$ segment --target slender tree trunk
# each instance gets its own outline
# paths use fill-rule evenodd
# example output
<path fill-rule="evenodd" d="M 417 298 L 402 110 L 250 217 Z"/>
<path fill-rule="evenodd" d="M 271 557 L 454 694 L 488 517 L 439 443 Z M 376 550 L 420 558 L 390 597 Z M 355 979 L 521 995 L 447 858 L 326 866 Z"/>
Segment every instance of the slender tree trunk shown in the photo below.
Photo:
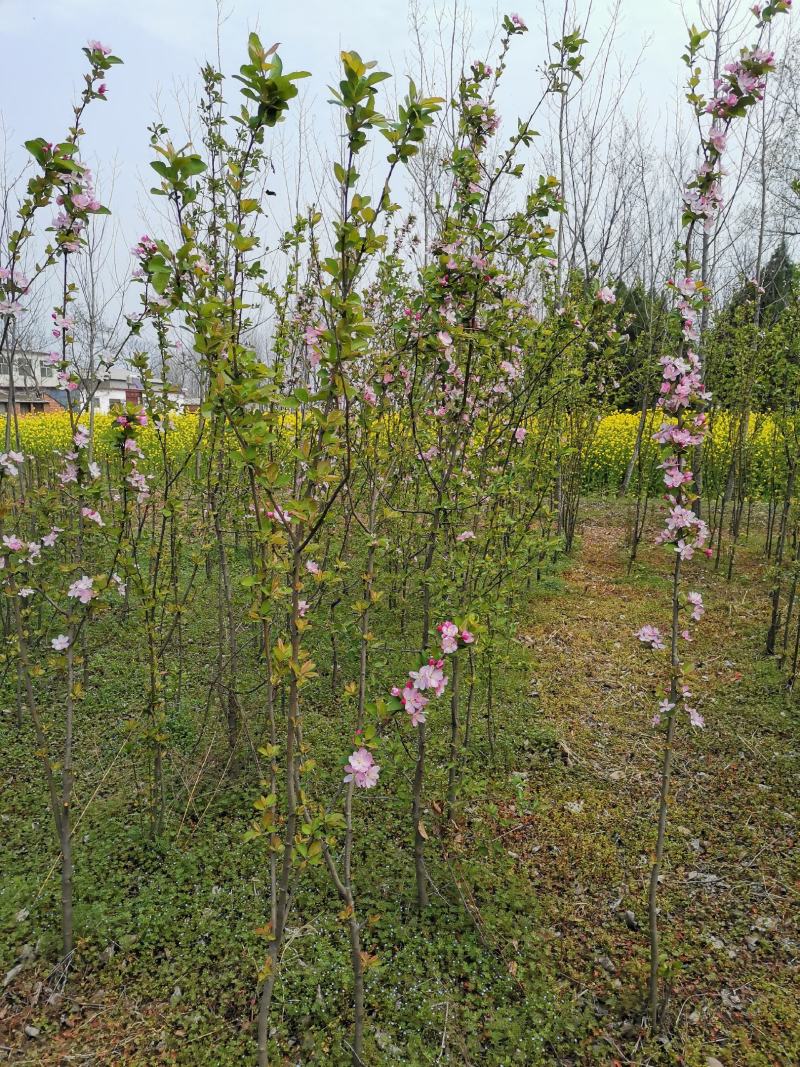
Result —
<path fill-rule="evenodd" d="M 650 940 L 649 1008 L 650 1021 L 653 1028 L 657 1027 L 659 1014 L 658 979 L 660 961 L 657 896 L 665 843 L 677 708 L 679 697 L 680 662 L 678 651 L 679 628 L 681 560 L 680 555 L 676 555 L 673 573 L 672 596 L 671 675 L 670 702 L 673 706 L 667 713 L 667 726 L 662 764 L 658 825 L 655 852 L 651 871 L 648 900 L 648 909 Z"/>
<path fill-rule="evenodd" d="M 459 713 L 460 687 L 460 667 L 459 656 L 456 652 L 452 657 L 451 686 L 451 698 L 450 702 L 451 716 L 451 730 L 448 777 L 447 810 L 448 818 L 453 819 L 459 775 L 460 749 L 461 743 Z"/>
<path fill-rule="evenodd" d="M 424 854 L 425 836 L 422 823 L 423 807 L 423 787 L 426 751 L 426 723 L 419 723 L 417 727 L 417 756 L 412 791 L 412 817 L 414 840 L 414 856 L 418 910 L 422 912 L 428 905 L 427 876 Z"/>

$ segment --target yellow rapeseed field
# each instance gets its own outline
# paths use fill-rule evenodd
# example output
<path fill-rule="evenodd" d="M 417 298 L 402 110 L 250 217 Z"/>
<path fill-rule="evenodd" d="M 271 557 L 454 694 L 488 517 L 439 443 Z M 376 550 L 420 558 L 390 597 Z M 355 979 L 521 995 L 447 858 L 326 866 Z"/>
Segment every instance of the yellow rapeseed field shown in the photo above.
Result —
<path fill-rule="evenodd" d="M 19 417 L 20 448 L 25 454 L 44 459 L 57 452 L 69 451 L 72 444 L 71 424 L 68 412 L 28 415 Z M 194 414 L 174 415 L 174 428 L 168 437 L 170 453 L 173 457 L 183 454 L 195 444 L 198 428 L 198 416 Z M 95 455 L 100 459 L 106 458 L 113 453 L 113 415 L 95 414 Z M 149 462 L 156 462 L 160 453 L 156 433 L 152 427 L 145 427 L 140 431 L 139 440 Z M 5 419 L 0 417 L 0 442 L 5 437 Z M 88 425 L 88 416 L 83 416 L 79 421 L 84 426 Z"/>
<path fill-rule="evenodd" d="M 583 470 L 584 487 L 588 490 L 616 489 L 621 482 L 635 443 L 639 418 L 637 412 L 616 412 L 601 419 Z M 752 414 L 748 431 L 748 454 L 756 491 L 765 491 L 773 475 L 779 475 L 784 461 L 786 424 L 772 415 Z M 20 446 L 23 452 L 41 459 L 71 449 L 70 419 L 67 412 L 22 416 L 19 420 Z M 724 483 L 738 429 L 735 421 L 724 412 L 711 415 L 711 431 L 706 441 L 704 455 L 704 470 L 707 490 L 714 491 Z M 170 453 L 173 458 L 184 454 L 195 445 L 198 431 L 198 416 L 194 414 L 174 415 L 174 430 L 168 437 Z M 642 440 L 642 464 L 655 490 L 660 484 L 657 468 L 659 449 L 651 440 L 653 431 L 662 423 L 663 415 L 658 412 L 649 414 Z M 112 415 L 95 416 L 95 455 L 102 460 L 113 452 Z M 140 434 L 141 445 L 149 462 L 156 465 L 160 455 L 156 432 L 148 426 Z M 0 417 L 0 441 L 4 432 L 4 419 Z"/>

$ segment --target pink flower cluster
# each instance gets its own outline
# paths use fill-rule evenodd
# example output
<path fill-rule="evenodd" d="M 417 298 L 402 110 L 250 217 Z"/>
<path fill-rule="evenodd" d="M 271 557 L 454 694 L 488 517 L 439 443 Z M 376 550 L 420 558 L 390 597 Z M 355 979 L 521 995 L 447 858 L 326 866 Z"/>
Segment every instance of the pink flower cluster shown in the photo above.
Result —
<path fill-rule="evenodd" d="M 673 544 L 676 552 L 682 560 L 690 560 L 696 550 L 706 550 L 706 554 L 710 554 L 710 549 L 706 549 L 709 533 L 708 525 L 690 509 L 686 507 L 673 495 L 666 497 L 671 505 L 664 528 L 656 538 L 656 544 Z"/>
<path fill-rule="evenodd" d="M 650 624 L 646 624 L 636 633 L 636 637 L 643 643 L 648 645 L 654 650 L 661 651 L 665 649 L 665 646 L 662 633 L 658 628 Z"/>
<path fill-rule="evenodd" d="M 12 451 L 0 453 L 0 473 L 12 477 L 17 477 L 19 472 L 19 467 L 24 461 L 24 456 L 21 452 Z"/>
<path fill-rule="evenodd" d="M 273 522 L 279 522 L 287 526 L 291 525 L 291 516 L 285 509 L 279 509 L 275 510 L 268 510 L 264 515 Z"/>
<path fill-rule="evenodd" d="M 694 706 L 692 706 L 687 702 L 692 699 L 692 694 L 687 686 L 682 686 L 680 692 L 681 702 L 684 710 L 688 715 L 691 725 L 700 728 L 704 727 L 705 723 L 703 718 Z M 653 725 L 660 725 L 662 715 L 667 715 L 675 709 L 676 704 L 665 697 L 659 704 L 659 709 L 653 718 Z"/>
<path fill-rule="evenodd" d="M 135 436 L 137 427 L 146 427 L 149 421 L 147 413 L 143 407 L 134 415 L 120 414 L 114 421 L 120 431 L 123 463 L 129 463 L 129 472 L 125 478 L 126 483 L 137 493 L 137 499 L 140 504 L 150 496 L 150 487 L 146 477 L 137 467 L 139 459 L 144 458 L 144 454 Z"/>
<path fill-rule="evenodd" d="M 88 216 L 101 211 L 102 205 L 95 195 L 92 171 L 85 165 L 74 161 L 79 170 L 65 190 L 56 197 L 55 202 L 61 209 L 53 219 L 52 225 L 58 236 L 60 248 L 67 253 L 76 252 L 80 250 L 80 238 L 86 226 Z"/>
<path fill-rule="evenodd" d="M 459 645 L 459 640 L 464 644 L 472 644 L 475 639 L 473 634 L 469 631 L 465 629 L 461 630 L 456 624 L 451 621 L 447 620 L 437 625 L 437 630 L 441 636 L 441 648 L 443 654 L 452 654 L 458 651 Z"/>
<path fill-rule="evenodd" d="M 4 294 L 4 298 L 0 300 L 0 316 L 14 317 L 26 311 L 17 298 L 19 294 L 27 292 L 31 281 L 15 266 L 11 268 L 0 268 L 0 295 Z"/>
<path fill-rule="evenodd" d="M 437 697 L 442 695 L 448 683 L 448 679 L 443 670 L 444 660 L 431 658 L 417 670 L 409 672 L 409 677 L 402 689 L 396 686 L 391 689 L 392 695 L 399 698 L 405 710 L 410 716 L 412 725 L 416 726 L 426 721 L 425 710 L 431 698 L 427 693 Z"/>
<path fill-rule="evenodd" d="M 689 218 L 701 221 L 706 232 L 711 234 L 723 205 L 721 182 L 724 173 L 720 167 L 720 157 L 727 144 L 727 129 L 734 117 L 742 114 L 749 105 L 763 98 L 768 72 L 774 69 L 774 53 L 756 47 L 751 49 L 743 49 L 739 59 L 726 65 L 722 74 L 714 83 L 714 97 L 706 104 L 705 111 L 712 116 L 713 124 L 703 142 L 705 160 L 694 177 L 688 184 L 684 194 L 685 211 Z M 761 8 L 757 5 L 756 15 L 761 17 Z"/>
<path fill-rule="evenodd" d="M 691 216 L 703 222 L 703 227 L 706 233 L 712 233 L 719 213 L 724 205 L 720 180 L 722 173 L 714 170 L 712 164 L 706 162 L 701 167 L 695 179 L 687 185 L 684 195 L 684 202 L 686 210 Z"/>
<path fill-rule="evenodd" d="M 89 507 L 84 506 L 81 510 L 81 516 L 95 523 L 100 527 L 105 526 L 104 521 L 98 511 Z"/>
<path fill-rule="evenodd" d="M 85 605 L 98 595 L 97 591 L 93 587 L 93 578 L 85 575 L 72 583 L 68 588 L 67 596 L 78 600 Z"/>
<path fill-rule="evenodd" d="M 320 364 L 322 360 L 322 353 L 319 342 L 323 331 L 323 327 L 308 325 L 303 336 L 310 365 L 313 368 L 317 368 Z"/>
<path fill-rule="evenodd" d="M 392 695 L 399 698 L 404 709 L 409 714 L 413 726 L 426 722 L 425 710 L 432 696 L 439 697 L 443 694 L 448 683 L 448 678 L 444 673 L 444 659 L 432 657 L 416 670 L 410 671 L 408 679 L 402 688 L 396 686 L 391 689 Z M 448 655 L 457 652 L 460 642 L 464 645 L 473 644 L 475 637 L 469 630 L 460 628 L 450 620 L 446 620 L 437 626 L 437 630 L 440 635 L 442 655 Z"/>
<path fill-rule="evenodd" d="M 687 600 L 692 609 L 691 614 L 691 619 L 696 622 L 700 621 L 705 612 L 702 596 L 699 592 L 689 592 L 687 595 Z"/>
<path fill-rule="evenodd" d="M 3 535 L 2 540 L 3 549 L 10 554 L 18 554 L 16 561 L 9 559 L 4 555 L 0 557 L 0 570 L 5 570 L 8 562 L 12 567 L 15 562 L 19 564 L 32 566 L 40 561 L 42 548 L 51 548 L 55 545 L 58 535 L 62 532 L 62 528 L 52 527 L 48 534 L 44 535 L 39 541 L 25 541 L 16 534 Z"/>
<path fill-rule="evenodd" d="M 131 249 L 132 255 L 141 261 L 145 261 L 157 252 L 157 246 L 154 240 L 147 235 L 142 235 L 136 245 Z"/>
<path fill-rule="evenodd" d="M 675 575 L 677 596 L 680 561 L 691 559 L 696 550 L 705 548 L 709 537 L 708 525 L 691 509 L 689 491 L 694 481 L 688 451 L 702 442 L 707 432 L 707 419 L 701 405 L 710 398 L 702 380 L 702 365 L 693 347 L 699 339 L 698 317 L 708 296 L 705 285 L 691 276 L 689 265 L 693 224 L 701 220 L 707 233 L 712 231 L 722 205 L 720 156 L 727 146 L 727 130 L 735 117 L 745 114 L 749 106 L 763 98 L 768 72 L 774 68 L 774 54 L 757 47 L 742 50 L 739 59 L 725 66 L 723 74 L 714 83 L 715 96 L 704 108 L 713 117 L 712 126 L 702 143 L 705 160 L 685 190 L 683 224 L 689 226 L 683 275 L 667 283 L 678 294 L 677 307 L 681 315 L 683 343 L 679 356 L 664 356 L 661 360 L 663 371 L 659 405 L 676 417 L 675 424 L 665 421 L 653 437 L 667 452 L 661 464 L 669 507 L 666 523 L 656 542 L 673 545 L 677 556 Z M 673 676 L 671 695 L 663 700 L 654 721 L 659 723 L 661 714 L 672 714 L 679 700 L 694 726 L 703 726 L 703 719 L 689 703 L 692 693 Z M 778 13 L 786 13 L 791 5 L 785 0 L 771 0 L 765 5 L 757 4 L 752 9 L 762 26 Z M 678 599 L 677 610 L 688 610 L 691 622 L 700 622 L 705 610 L 700 592 L 688 592 L 685 601 Z M 647 624 L 638 631 L 637 638 L 654 649 L 662 649 L 665 643 L 658 628 Z M 685 640 L 692 640 L 688 627 L 679 632 Z M 678 634 L 673 630 L 673 643 Z"/>
<path fill-rule="evenodd" d="M 344 781 L 348 783 L 352 781 L 359 788 L 373 788 L 377 783 L 381 766 L 376 764 L 370 750 L 362 746 L 352 753 L 345 768 L 346 774 Z"/>
<path fill-rule="evenodd" d="M 766 74 L 774 68 L 775 53 L 758 48 L 750 49 L 743 49 L 739 59 L 726 65 L 722 75 L 714 81 L 715 97 L 710 100 L 706 106 L 706 112 L 719 119 L 730 120 L 743 101 L 748 102 L 747 98 L 762 99 L 766 84 Z"/>

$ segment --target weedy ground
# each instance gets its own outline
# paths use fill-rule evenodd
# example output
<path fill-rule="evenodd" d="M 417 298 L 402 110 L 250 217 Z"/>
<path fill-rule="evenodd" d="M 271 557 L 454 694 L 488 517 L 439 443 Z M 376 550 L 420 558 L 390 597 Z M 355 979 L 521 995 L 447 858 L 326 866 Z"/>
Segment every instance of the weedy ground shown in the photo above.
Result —
<path fill-rule="evenodd" d="M 798 711 L 763 651 L 767 605 L 767 571 L 755 544 L 742 550 L 730 584 L 703 560 L 689 571 L 708 608 L 690 652 L 705 730 L 679 729 L 661 905 L 666 1006 L 664 1032 L 650 1035 L 642 1025 L 647 971 L 646 890 L 657 797 L 662 736 L 649 722 L 666 683 L 666 662 L 632 636 L 643 623 L 668 624 L 668 554 L 645 549 L 630 576 L 626 567 L 623 509 L 595 501 L 585 509 L 580 546 L 560 577 L 531 585 L 530 608 L 505 656 L 496 706 L 497 744 L 491 751 L 478 700 L 458 819 L 448 824 L 442 817 L 443 780 L 428 783 L 431 907 L 422 919 L 414 913 L 406 775 L 388 767 L 377 792 L 359 800 L 356 889 L 368 955 L 366 1065 L 540 1065 L 686 1064 L 690 1067 L 783 1067 L 800 1062 L 798 987 Z M 162 839 L 152 841 L 146 823 L 146 782 L 126 725 L 142 696 L 134 673 L 115 671 L 115 658 L 132 634 L 109 629 L 80 712 L 76 846 L 77 949 L 67 971 L 59 967 L 56 850 L 30 731 L 15 725 L 13 688 L 2 689 L 0 967 L 7 980 L 0 1010 L 0 1059 L 17 1064 L 239 1065 L 254 1061 L 255 975 L 265 951 L 267 864 L 259 845 L 242 843 L 258 781 L 250 764 L 233 767 L 199 679 L 208 660 L 198 613 L 196 634 L 188 626 L 181 698 L 169 721 L 170 813 Z M 276 1064 L 348 1064 L 350 1015 L 347 931 L 323 871 L 304 876 L 287 940 L 274 1011 Z M 307 734 L 337 755 L 342 746 L 336 700 L 319 697 L 308 711 Z"/>

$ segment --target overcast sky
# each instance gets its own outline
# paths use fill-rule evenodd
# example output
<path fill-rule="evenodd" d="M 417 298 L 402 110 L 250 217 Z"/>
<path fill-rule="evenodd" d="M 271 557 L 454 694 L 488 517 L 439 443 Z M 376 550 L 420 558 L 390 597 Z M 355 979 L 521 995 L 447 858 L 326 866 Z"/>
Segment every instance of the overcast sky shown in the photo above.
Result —
<path fill-rule="evenodd" d="M 211 0 L 0 0 L 0 26 L 3 41 L 0 69 L 0 107 L 11 167 L 25 159 L 19 147 L 25 139 L 41 135 L 50 140 L 62 132 L 68 120 L 68 102 L 76 95 L 85 61 L 80 48 L 92 37 L 111 45 L 125 63 L 109 72 L 109 103 L 95 106 L 87 119 L 88 137 L 83 151 L 86 159 L 99 155 L 123 168 L 114 191 L 118 215 L 130 216 L 142 180 L 133 180 L 149 157 L 146 128 L 159 110 L 172 122 L 177 115 L 175 97 L 181 86 L 195 85 L 198 66 L 206 58 L 216 59 L 217 4 Z M 232 70 L 242 61 L 247 32 L 255 28 L 267 45 L 279 41 L 285 66 L 309 70 L 314 77 L 302 84 L 306 105 L 316 124 L 325 126 L 326 87 L 335 73 L 339 49 L 354 49 L 400 76 L 408 71 L 411 58 L 407 0 L 222 0 L 221 48 L 224 64 Z M 680 54 L 685 36 L 683 13 L 675 0 L 622 0 L 621 52 L 633 62 L 650 39 L 637 90 L 654 103 L 670 93 L 680 72 Z M 545 55 L 540 0 L 513 0 L 509 10 L 518 10 L 532 31 L 514 46 L 504 100 L 523 113 L 537 86 L 536 66 Z M 482 55 L 497 23 L 498 7 L 492 0 L 460 0 L 471 16 L 475 55 Z M 608 0 L 595 0 L 592 26 L 596 40 L 607 19 Z M 421 0 L 423 10 L 434 7 Z M 549 0 L 552 10 L 559 0 Z"/>

